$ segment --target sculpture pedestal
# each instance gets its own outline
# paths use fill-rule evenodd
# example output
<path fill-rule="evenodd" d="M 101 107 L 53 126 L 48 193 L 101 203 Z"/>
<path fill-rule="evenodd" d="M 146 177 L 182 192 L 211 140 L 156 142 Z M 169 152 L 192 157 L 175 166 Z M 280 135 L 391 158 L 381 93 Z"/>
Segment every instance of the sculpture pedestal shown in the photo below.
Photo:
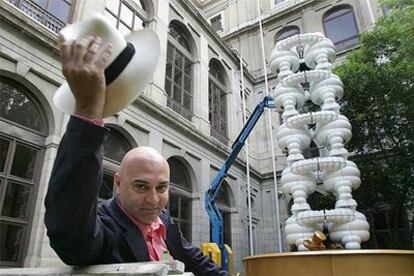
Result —
<path fill-rule="evenodd" d="M 262 276 L 269 275 L 276 276 L 280 275 L 287 276 L 351 276 L 375 276 L 410 276 L 414 275 L 414 250 L 326 250 L 324 251 L 313 251 L 274 253 L 253 256 L 244 258 L 243 261 L 247 276 L 253 276 L 258 275 Z"/>

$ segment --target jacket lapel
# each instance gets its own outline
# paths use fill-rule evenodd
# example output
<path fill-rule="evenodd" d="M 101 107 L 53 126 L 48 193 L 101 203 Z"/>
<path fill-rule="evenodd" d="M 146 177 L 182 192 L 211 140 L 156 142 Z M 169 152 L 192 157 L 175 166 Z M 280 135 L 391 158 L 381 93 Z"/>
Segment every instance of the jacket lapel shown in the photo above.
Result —
<path fill-rule="evenodd" d="M 137 261 L 150 261 L 149 253 L 146 242 L 141 232 L 138 228 L 124 213 L 120 208 L 117 198 L 110 199 L 109 208 L 112 217 L 123 230 L 123 235 L 130 249 Z"/>
<path fill-rule="evenodd" d="M 171 218 L 168 213 L 169 212 L 165 210 L 160 214 L 160 218 L 166 227 L 166 242 L 170 255 L 175 259 L 182 261 L 184 261 L 184 259 L 182 247 L 181 235 L 178 226 L 172 222 Z"/>
<path fill-rule="evenodd" d="M 137 260 L 138 261 L 150 261 L 150 259 L 147 245 L 143 237 L 141 232 L 135 227 L 134 228 L 136 229 L 128 229 L 127 231 L 123 233 L 124 237 L 128 244 L 134 256 Z"/>

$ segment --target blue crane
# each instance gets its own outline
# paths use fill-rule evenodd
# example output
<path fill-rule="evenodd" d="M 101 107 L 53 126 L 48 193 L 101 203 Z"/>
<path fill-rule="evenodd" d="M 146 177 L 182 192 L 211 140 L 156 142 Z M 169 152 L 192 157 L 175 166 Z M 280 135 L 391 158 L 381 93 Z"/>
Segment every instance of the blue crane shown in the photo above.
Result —
<path fill-rule="evenodd" d="M 215 204 L 219 190 L 224 179 L 227 175 L 227 172 L 235 161 L 239 153 L 243 147 L 248 137 L 256 124 L 263 113 L 265 108 L 275 108 L 275 104 L 273 98 L 270 96 L 265 96 L 263 100 L 258 104 L 237 138 L 231 147 L 232 149 L 229 155 L 222 166 L 205 194 L 205 205 L 212 227 L 212 238 L 211 242 L 217 244 L 221 252 L 221 256 L 222 266 L 224 270 L 229 271 L 228 260 L 228 254 L 224 246 L 223 223 L 223 219 L 218 209 Z"/>

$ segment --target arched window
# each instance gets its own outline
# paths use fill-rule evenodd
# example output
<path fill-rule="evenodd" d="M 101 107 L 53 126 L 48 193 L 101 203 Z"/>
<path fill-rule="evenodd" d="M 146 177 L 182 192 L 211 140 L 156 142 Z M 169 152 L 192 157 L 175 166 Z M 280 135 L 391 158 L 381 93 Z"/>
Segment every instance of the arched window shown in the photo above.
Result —
<path fill-rule="evenodd" d="M 216 203 L 216 205 L 220 212 L 222 216 L 223 220 L 223 225 L 224 243 L 230 246 L 232 245 L 231 230 L 231 217 L 230 206 L 231 208 L 230 199 L 230 195 L 228 186 L 227 182 L 224 181 L 221 186 L 218 192 Z M 211 225 L 210 228 L 210 241 L 212 232 L 211 229 Z"/>
<path fill-rule="evenodd" d="M 168 207 L 168 209 L 173 220 L 178 226 L 182 233 L 184 237 L 189 241 L 191 241 L 191 202 L 192 188 L 191 179 L 185 166 L 178 158 L 172 157 L 167 160 L 170 166 L 170 197 Z"/>
<path fill-rule="evenodd" d="M 131 145 L 125 137 L 118 131 L 112 128 L 110 132 L 104 145 L 105 152 L 104 155 L 106 159 L 109 159 L 118 163 L 120 163 L 122 160 L 125 154 L 131 149 L 132 149 Z"/>
<path fill-rule="evenodd" d="M 119 167 L 124 155 L 133 148 L 127 139 L 118 131 L 112 128 L 105 142 L 104 147 L 104 158 L 103 167 L 104 165 L 103 181 L 99 195 L 99 199 L 108 199 L 112 197 L 114 192 L 113 185 L 114 185 L 113 180 L 114 175 L 119 169 Z"/>
<path fill-rule="evenodd" d="M 284 39 L 300 33 L 300 31 L 299 27 L 295 26 L 287 26 L 278 31 L 275 36 L 274 41 L 276 43 Z"/>
<path fill-rule="evenodd" d="M 358 30 L 356 21 L 352 7 L 346 6 L 341 6 L 339 7 L 335 7 L 329 10 L 324 14 L 323 18 L 323 22 L 325 33 L 328 38 L 332 40 L 336 47 L 340 50 L 352 47 L 359 43 L 358 36 Z"/>
<path fill-rule="evenodd" d="M 189 35 L 184 26 L 181 26 L 180 24 L 174 21 L 170 23 L 167 50 L 167 56 L 165 82 L 165 89 L 167 96 L 167 106 L 185 118 L 191 121 L 193 104 L 193 94 L 192 89 L 193 75 L 192 70 L 193 58 L 191 52 Z"/>
<path fill-rule="evenodd" d="M 134 1 L 132 4 L 130 1 L 122 0 L 113 0 L 109 1 L 106 1 L 106 5 L 104 14 L 114 26 L 118 29 L 125 35 L 129 34 L 132 30 L 136 30 L 143 29 L 148 23 L 148 18 L 149 18 L 147 5 L 144 0 Z"/>
<path fill-rule="evenodd" d="M 220 62 L 212 58 L 209 65 L 209 119 L 211 127 L 211 135 L 226 145 L 228 143 L 227 130 L 227 118 L 226 95 L 226 74 L 224 69 Z"/>
<path fill-rule="evenodd" d="M 64 27 L 66 23 L 70 23 L 72 18 L 73 12 L 76 2 L 76 0 L 43 0 L 21 1 L 13 0 L 15 1 L 8 1 L 11 2 L 28 15 L 35 20 L 39 22 L 55 32 L 58 32 Z"/>
<path fill-rule="evenodd" d="M 29 226 L 32 220 L 36 193 L 39 183 L 41 165 L 43 164 L 44 144 L 48 132 L 46 118 L 32 94 L 26 87 L 16 81 L 0 75 L 0 253 L 0 266 L 22 266 L 27 253 L 27 242 L 30 232 Z"/>

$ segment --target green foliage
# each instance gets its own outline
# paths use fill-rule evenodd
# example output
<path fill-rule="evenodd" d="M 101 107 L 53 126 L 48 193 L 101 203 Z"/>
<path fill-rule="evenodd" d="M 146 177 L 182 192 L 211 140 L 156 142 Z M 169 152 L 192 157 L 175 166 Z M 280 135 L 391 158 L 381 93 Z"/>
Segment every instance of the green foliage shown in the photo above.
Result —
<path fill-rule="evenodd" d="M 335 69 L 335 73 L 341 78 L 344 84 L 345 94 L 342 104 L 344 115 L 350 119 L 353 129 L 353 138 L 347 146 L 361 171 L 362 185 L 355 193 L 355 197 L 359 204 L 359 208 L 365 210 L 376 209 L 380 205 L 386 204 L 407 218 L 406 211 L 414 211 L 414 34 L 414 0 L 385 0 L 381 3 L 392 9 L 386 16 L 378 20 L 374 27 L 360 36 L 361 47 L 347 56 L 346 62 Z M 406 240 L 401 242 L 388 241 L 383 243 L 390 247 L 402 247 Z M 401 228 L 400 218 L 395 223 L 391 223 L 392 227 Z M 413 230 L 408 231 L 412 241 Z"/>
<path fill-rule="evenodd" d="M 307 201 L 309 204 L 312 210 L 321 210 L 334 209 L 336 200 L 336 198 L 334 194 L 329 192 L 328 193 L 324 195 L 317 192 L 310 194 L 307 199 Z"/>

